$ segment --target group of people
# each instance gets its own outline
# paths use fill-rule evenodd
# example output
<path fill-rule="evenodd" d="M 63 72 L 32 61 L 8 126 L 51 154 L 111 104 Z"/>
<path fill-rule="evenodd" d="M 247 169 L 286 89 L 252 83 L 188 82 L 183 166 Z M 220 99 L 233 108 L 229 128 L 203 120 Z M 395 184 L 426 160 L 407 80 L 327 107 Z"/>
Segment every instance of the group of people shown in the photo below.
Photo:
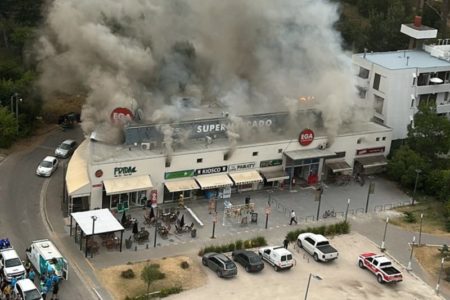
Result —
<path fill-rule="evenodd" d="M 46 300 L 48 295 L 51 293 L 51 297 L 47 299 L 55 300 L 58 299 L 59 285 L 60 279 L 58 275 L 56 275 L 53 269 L 49 269 L 47 273 L 40 276 L 39 281 L 39 289 L 42 295 L 42 299 Z M 9 283 L 5 278 L 1 278 L 0 283 L 0 299 L 13 300 L 24 300 L 17 293 L 16 285 L 18 280 L 23 278 L 19 278 L 13 277 Z M 36 273 L 29 262 L 25 262 L 25 268 L 26 272 L 25 277 L 29 279 L 36 284 Z"/>

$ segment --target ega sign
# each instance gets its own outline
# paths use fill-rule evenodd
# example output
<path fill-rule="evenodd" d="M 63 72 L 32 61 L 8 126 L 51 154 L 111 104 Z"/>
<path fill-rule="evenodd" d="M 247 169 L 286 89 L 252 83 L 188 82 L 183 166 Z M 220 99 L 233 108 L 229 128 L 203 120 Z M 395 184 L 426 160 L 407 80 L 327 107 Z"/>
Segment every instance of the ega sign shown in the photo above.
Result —
<path fill-rule="evenodd" d="M 299 141 L 300 145 L 305 146 L 311 144 L 314 139 L 314 132 L 310 129 L 304 129 L 299 135 Z"/>

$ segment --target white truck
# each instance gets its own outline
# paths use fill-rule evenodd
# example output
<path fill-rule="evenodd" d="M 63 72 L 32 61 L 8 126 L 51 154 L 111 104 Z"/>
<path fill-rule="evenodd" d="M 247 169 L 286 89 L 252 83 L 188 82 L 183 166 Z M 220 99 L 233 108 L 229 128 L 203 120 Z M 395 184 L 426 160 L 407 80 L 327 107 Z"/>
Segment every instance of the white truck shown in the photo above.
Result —
<path fill-rule="evenodd" d="M 25 269 L 20 258 L 17 253 L 14 249 L 10 247 L 11 248 L 0 249 L 0 265 L 1 275 L 6 282 L 11 282 L 12 278 L 20 279 L 25 278 Z"/>
<path fill-rule="evenodd" d="M 330 245 L 328 239 L 322 235 L 318 234 L 310 233 L 303 233 L 298 235 L 297 241 L 297 245 L 302 248 L 311 255 L 312 255 L 315 261 L 322 261 L 324 262 L 333 260 L 338 258 L 339 253 L 335 248 Z"/>
<path fill-rule="evenodd" d="M 63 279 L 68 280 L 68 265 L 67 261 L 61 254 L 54 244 L 48 239 L 33 241 L 30 247 L 26 251 L 27 258 L 36 270 L 39 275 L 46 274 L 53 272 L 58 276 Z"/>
<path fill-rule="evenodd" d="M 275 271 L 283 269 L 291 269 L 294 265 L 294 261 L 292 253 L 283 247 L 281 246 L 267 246 L 258 249 L 258 253 L 261 258 L 273 266 Z"/>

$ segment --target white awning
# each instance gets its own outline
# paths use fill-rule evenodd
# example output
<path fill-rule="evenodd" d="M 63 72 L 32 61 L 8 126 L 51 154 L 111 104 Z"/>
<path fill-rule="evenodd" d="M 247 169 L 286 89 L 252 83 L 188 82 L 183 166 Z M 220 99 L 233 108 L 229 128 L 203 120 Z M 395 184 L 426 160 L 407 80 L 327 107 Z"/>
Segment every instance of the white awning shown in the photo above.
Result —
<path fill-rule="evenodd" d="M 124 177 L 118 178 L 105 180 L 103 181 L 107 195 L 117 194 L 130 192 L 143 190 L 147 190 L 153 187 L 153 185 L 149 175 L 142 175 L 144 176 Z"/>
<path fill-rule="evenodd" d="M 210 189 L 228 186 L 232 186 L 233 184 L 232 180 L 229 178 L 227 174 L 222 174 L 218 175 L 199 176 L 195 178 L 197 182 L 200 186 L 202 190 L 206 189 Z"/>
<path fill-rule="evenodd" d="M 326 160 L 326 165 L 334 172 L 332 173 L 340 172 L 351 171 L 354 169 L 343 159 L 339 159 L 341 160 L 330 161 Z"/>
<path fill-rule="evenodd" d="M 293 160 L 298 160 L 316 158 L 320 158 L 325 157 L 334 156 L 337 154 L 336 153 L 327 149 L 311 149 L 307 150 L 302 150 L 290 151 L 283 153 L 288 157 Z"/>
<path fill-rule="evenodd" d="M 252 171 L 241 172 L 237 173 L 230 173 L 229 175 L 232 179 L 236 185 L 243 184 L 253 183 L 257 182 L 261 182 L 264 180 L 256 170 L 252 170 Z"/>
<path fill-rule="evenodd" d="M 169 192 L 177 192 L 191 190 L 196 190 L 200 188 L 197 183 L 194 179 L 190 178 L 191 179 L 179 180 L 169 181 L 165 182 L 165 185 Z"/>
<path fill-rule="evenodd" d="M 66 184 L 67 192 L 70 197 L 81 197 L 90 195 L 90 181 L 87 168 L 87 160 L 86 162 L 88 140 L 84 140 L 81 144 L 75 151 L 72 156 L 69 162 L 67 167 L 66 178 Z"/>
<path fill-rule="evenodd" d="M 110 232 L 123 231 L 124 227 L 120 223 L 112 214 L 109 209 L 99 209 L 86 211 L 81 212 L 71 213 L 71 215 L 83 232 L 87 235 L 107 233 Z M 95 218 L 94 233 L 93 230 L 93 216 Z"/>
<path fill-rule="evenodd" d="M 375 167 L 384 166 L 388 164 L 386 157 L 383 155 L 374 155 L 376 156 L 371 156 L 359 157 L 355 158 L 355 160 L 362 164 L 364 168 L 368 168 Z"/>
<path fill-rule="evenodd" d="M 284 171 L 285 170 L 277 170 L 273 171 L 261 171 L 262 175 L 263 175 L 267 182 L 281 181 L 282 180 L 289 179 L 289 175 L 286 175 Z"/>

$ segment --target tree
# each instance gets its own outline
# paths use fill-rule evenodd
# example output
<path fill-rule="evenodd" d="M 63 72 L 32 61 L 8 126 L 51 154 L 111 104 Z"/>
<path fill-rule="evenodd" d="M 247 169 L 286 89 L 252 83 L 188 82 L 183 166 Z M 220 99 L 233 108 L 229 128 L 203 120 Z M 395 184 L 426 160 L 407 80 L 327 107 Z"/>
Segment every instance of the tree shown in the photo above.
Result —
<path fill-rule="evenodd" d="M 416 113 L 414 117 L 414 126 L 410 125 L 408 127 L 408 135 L 407 142 L 411 149 L 415 151 L 425 158 L 428 158 L 432 165 L 438 167 L 442 167 L 442 160 L 448 153 L 450 149 L 450 121 L 445 117 L 437 115 L 433 107 L 423 105 L 419 107 L 419 112 Z"/>
<path fill-rule="evenodd" d="M 389 176 L 393 179 L 399 182 L 402 186 L 410 188 L 414 187 L 415 183 L 416 175 L 416 169 L 420 169 L 426 171 L 428 167 L 425 161 L 419 154 L 415 152 L 408 146 L 404 145 L 399 148 L 394 154 L 387 167 L 387 171 Z"/>
<path fill-rule="evenodd" d="M 165 274 L 161 272 L 160 273 L 159 267 L 161 267 L 157 264 L 149 264 L 151 265 L 146 265 L 143 269 L 141 273 L 141 278 L 147 285 L 147 299 L 149 295 L 149 293 L 150 285 L 155 281 L 165 278 Z"/>
<path fill-rule="evenodd" d="M 16 121 L 12 114 L 10 112 L 6 107 L 0 107 L 0 148 L 8 148 L 11 146 L 15 139 L 16 135 Z"/>

